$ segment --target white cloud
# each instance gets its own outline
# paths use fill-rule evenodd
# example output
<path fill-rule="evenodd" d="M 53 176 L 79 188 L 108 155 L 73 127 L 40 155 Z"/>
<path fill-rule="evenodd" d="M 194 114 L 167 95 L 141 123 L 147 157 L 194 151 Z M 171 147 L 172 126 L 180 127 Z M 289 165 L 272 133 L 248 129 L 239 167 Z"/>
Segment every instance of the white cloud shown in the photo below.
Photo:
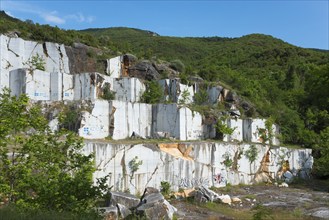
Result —
<path fill-rule="evenodd" d="M 95 17 L 93 16 L 89 16 L 86 18 L 86 22 L 91 23 L 95 20 Z"/>
<path fill-rule="evenodd" d="M 67 21 L 66 20 L 61 18 L 58 16 L 57 15 L 57 11 L 53 11 L 47 14 L 45 13 L 41 13 L 40 16 L 47 22 L 58 24 L 63 24 Z"/>
<path fill-rule="evenodd" d="M 40 16 L 45 22 L 57 24 L 63 24 L 67 22 L 69 20 L 73 20 L 80 23 L 84 22 L 89 23 L 93 22 L 96 18 L 93 16 L 85 16 L 84 14 L 80 13 L 71 14 L 67 15 L 59 15 L 57 11 L 47 11 L 46 9 L 30 4 L 32 3 L 13 1 L 3 1 L 2 7 L 6 12 L 8 14 L 12 17 L 11 13 L 12 11 L 17 12 L 23 12 L 27 13 L 36 14 Z M 10 10 L 9 14 L 7 12 Z"/>
<path fill-rule="evenodd" d="M 47 22 L 58 24 L 64 24 L 66 21 L 63 19 L 57 16 L 50 14 L 44 14 L 40 16 L 44 18 L 43 19 Z"/>
<path fill-rule="evenodd" d="M 91 16 L 85 16 L 81 13 L 75 13 L 77 14 L 72 14 L 65 16 L 66 19 L 70 19 L 75 20 L 75 21 L 80 23 L 85 22 L 90 23 L 94 21 L 95 17 Z"/>

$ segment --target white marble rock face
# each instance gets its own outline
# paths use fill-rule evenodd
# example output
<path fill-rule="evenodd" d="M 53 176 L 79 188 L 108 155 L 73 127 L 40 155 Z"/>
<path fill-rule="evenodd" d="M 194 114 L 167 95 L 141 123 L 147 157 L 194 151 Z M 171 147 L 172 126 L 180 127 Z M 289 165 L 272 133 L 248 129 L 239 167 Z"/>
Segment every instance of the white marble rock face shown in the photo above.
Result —
<path fill-rule="evenodd" d="M 60 44 L 47 42 L 43 44 L 37 42 L 31 41 L 26 41 L 20 38 L 11 38 L 4 35 L 0 35 L 0 41 L 1 45 L 0 54 L 0 61 L 1 65 L 0 70 L 0 89 L 6 86 L 9 87 L 9 78 L 8 73 L 13 70 L 21 68 L 29 68 L 28 62 L 35 56 L 40 56 L 45 62 L 45 71 L 50 73 L 54 72 L 69 73 L 69 60 L 65 50 L 65 46 Z"/>
<path fill-rule="evenodd" d="M 115 144 L 93 141 L 86 141 L 83 152 L 87 154 L 91 153 L 95 153 L 95 165 L 98 169 L 94 175 L 94 179 L 109 175 L 109 185 L 114 187 L 113 190 L 120 191 L 126 191 L 128 188 L 131 194 L 143 191 L 145 187 L 150 186 L 160 188 L 161 181 L 166 181 L 170 183 L 173 191 L 182 188 L 192 188 L 198 186 L 209 186 L 222 187 L 229 183 L 233 185 L 244 184 L 253 184 L 256 177 L 256 173 L 263 170 L 274 179 L 280 175 L 281 164 L 280 157 L 274 156 L 280 151 L 285 151 L 290 152 L 286 158 L 289 162 L 291 170 L 296 170 L 294 177 L 311 171 L 313 160 L 310 149 L 296 149 L 290 150 L 286 148 L 277 148 L 278 152 L 274 152 L 261 144 L 256 144 L 257 154 L 257 158 L 252 164 L 243 152 L 241 156 L 238 160 L 235 168 L 226 166 L 224 160 L 228 157 L 233 158 L 236 153 L 249 151 L 251 144 L 213 143 L 198 143 L 194 142 L 178 143 L 169 143 L 166 152 L 162 151 L 156 144 L 139 144 L 135 145 L 125 144 Z M 193 159 L 187 157 L 176 153 L 177 148 L 184 146 L 193 148 Z M 129 167 L 129 162 L 135 159 L 136 163 L 140 161 L 142 163 L 138 168 L 134 173 Z M 165 147 L 166 143 L 161 145 Z"/>

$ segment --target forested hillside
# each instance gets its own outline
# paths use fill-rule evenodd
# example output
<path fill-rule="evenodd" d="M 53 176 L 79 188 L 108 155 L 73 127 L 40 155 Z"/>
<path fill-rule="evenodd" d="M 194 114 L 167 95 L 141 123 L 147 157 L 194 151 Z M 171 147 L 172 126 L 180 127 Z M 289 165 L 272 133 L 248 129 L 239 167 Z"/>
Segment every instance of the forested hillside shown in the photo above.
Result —
<path fill-rule="evenodd" d="M 256 110 L 246 116 L 272 117 L 281 126 L 282 140 L 284 144 L 296 144 L 315 149 L 315 157 L 319 158 L 315 164 L 315 171 L 322 176 L 329 176 L 329 126 L 329 51 L 312 49 L 300 48 L 268 35 L 258 34 L 253 34 L 237 38 L 205 37 L 195 38 L 184 38 L 160 36 L 154 32 L 128 28 L 117 28 L 89 29 L 80 31 L 70 30 L 63 30 L 57 27 L 35 24 L 30 20 L 25 22 L 10 17 L 1 11 L 0 16 L 0 33 L 17 32 L 20 37 L 38 41 L 50 41 L 70 45 L 75 42 L 79 42 L 102 49 L 105 53 L 97 59 L 104 58 L 104 54 L 109 56 L 127 53 L 132 53 L 140 59 L 147 59 L 159 62 L 164 61 L 179 61 L 184 64 L 181 70 L 180 77 L 188 81 L 190 76 L 198 76 L 209 82 L 219 82 L 228 86 L 244 99 L 252 104 Z"/>

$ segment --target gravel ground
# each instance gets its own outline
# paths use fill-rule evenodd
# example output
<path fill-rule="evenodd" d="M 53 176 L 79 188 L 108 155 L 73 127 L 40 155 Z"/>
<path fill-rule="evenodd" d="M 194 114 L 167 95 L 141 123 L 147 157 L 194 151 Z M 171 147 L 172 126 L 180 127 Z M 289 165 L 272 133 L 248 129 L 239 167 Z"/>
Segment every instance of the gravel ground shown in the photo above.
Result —
<path fill-rule="evenodd" d="M 274 211 L 290 212 L 294 212 L 298 211 L 301 216 L 295 219 L 304 219 L 306 215 L 310 219 L 329 219 L 329 186 L 325 184 L 323 185 L 310 182 L 306 185 L 298 185 L 290 186 L 287 188 L 282 188 L 272 185 L 243 186 L 220 189 L 215 191 L 219 194 L 227 194 L 233 197 L 237 197 L 241 199 L 241 203 L 232 204 L 228 206 L 233 212 L 238 209 L 249 210 L 257 204 L 261 204 L 266 207 Z M 211 211 L 204 207 L 201 207 L 181 199 L 171 200 L 171 204 L 175 206 L 178 210 L 176 216 L 180 219 L 188 220 L 201 219 L 224 219 L 234 219 L 223 214 Z"/>

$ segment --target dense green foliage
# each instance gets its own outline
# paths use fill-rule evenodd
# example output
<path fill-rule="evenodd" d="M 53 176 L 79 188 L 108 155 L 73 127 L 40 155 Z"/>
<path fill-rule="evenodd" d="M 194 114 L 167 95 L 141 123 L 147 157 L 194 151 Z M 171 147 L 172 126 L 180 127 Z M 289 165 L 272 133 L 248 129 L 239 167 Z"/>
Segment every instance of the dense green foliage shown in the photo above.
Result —
<path fill-rule="evenodd" d="M 171 190 L 170 191 L 171 186 L 169 182 L 165 181 L 161 181 L 160 186 L 161 184 L 161 192 L 164 196 L 168 196 L 170 194 Z"/>
<path fill-rule="evenodd" d="M 146 85 L 146 90 L 142 95 L 142 100 L 143 102 L 152 104 L 159 103 L 163 98 L 163 92 L 161 87 L 159 83 L 155 81 L 148 81 Z"/>
<path fill-rule="evenodd" d="M 95 170 L 93 160 L 93 155 L 84 155 L 79 152 L 83 145 L 82 140 L 73 133 L 62 130 L 53 134 L 49 129 L 47 120 L 43 117 L 39 106 L 31 104 L 25 94 L 19 97 L 10 97 L 9 91 L 5 90 L 0 96 L 0 201 L 8 205 L 14 205 L 21 210 L 28 210 L 29 213 L 33 210 L 44 210 L 62 212 L 85 213 L 92 211 L 96 201 L 102 195 L 102 191 L 105 187 L 104 183 L 105 179 L 101 180 L 99 186 L 93 186 L 93 182 L 92 175 Z"/>
<path fill-rule="evenodd" d="M 52 27 L 49 25 L 41 25 L 37 23 L 35 25 L 32 20 L 27 20 L 24 22 L 18 19 L 10 17 L 11 16 L 6 15 L 4 11 L 0 11 L 0 33 L 5 33 L 14 31 L 18 33 L 21 38 L 26 39 L 42 42 L 46 41 L 62 43 L 66 45 L 71 45 L 75 42 L 79 42 L 84 43 L 90 46 L 98 46 L 99 44 L 97 39 L 88 34 L 84 34 L 74 30 L 64 30 L 57 27 Z"/>
<path fill-rule="evenodd" d="M 247 116 L 270 117 L 275 118 L 275 122 L 281 127 L 282 142 L 288 144 L 296 144 L 315 149 L 315 158 L 326 158 L 328 145 L 324 138 L 328 137 L 329 115 L 329 52 L 324 50 L 307 49 L 294 46 L 268 35 L 256 34 L 247 35 L 239 38 L 204 37 L 200 38 L 184 38 L 160 36 L 152 32 L 129 28 L 115 28 L 89 29 L 81 31 L 64 30 L 46 25 L 39 25 L 29 21 L 23 22 L 0 13 L 0 33 L 17 30 L 21 37 L 41 41 L 53 41 L 70 45 L 74 42 L 80 42 L 103 49 L 107 49 L 117 53 L 131 53 L 140 58 L 171 61 L 171 67 L 181 72 L 182 83 L 188 81 L 189 76 L 201 76 L 205 81 L 218 83 L 222 85 L 229 85 L 240 97 L 253 105 L 257 111 L 248 112 Z M 153 99 L 157 94 L 152 94 L 150 88 L 144 98 L 147 103 L 157 103 L 158 98 Z M 316 163 L 316 169 L 318 172 L 328 165 L 319 159 Z M 195 98 L 198 103 L 204 103 L 204 94 L 200 94 Z M 239 109 L 242 113 L 244 109 Z"/>

